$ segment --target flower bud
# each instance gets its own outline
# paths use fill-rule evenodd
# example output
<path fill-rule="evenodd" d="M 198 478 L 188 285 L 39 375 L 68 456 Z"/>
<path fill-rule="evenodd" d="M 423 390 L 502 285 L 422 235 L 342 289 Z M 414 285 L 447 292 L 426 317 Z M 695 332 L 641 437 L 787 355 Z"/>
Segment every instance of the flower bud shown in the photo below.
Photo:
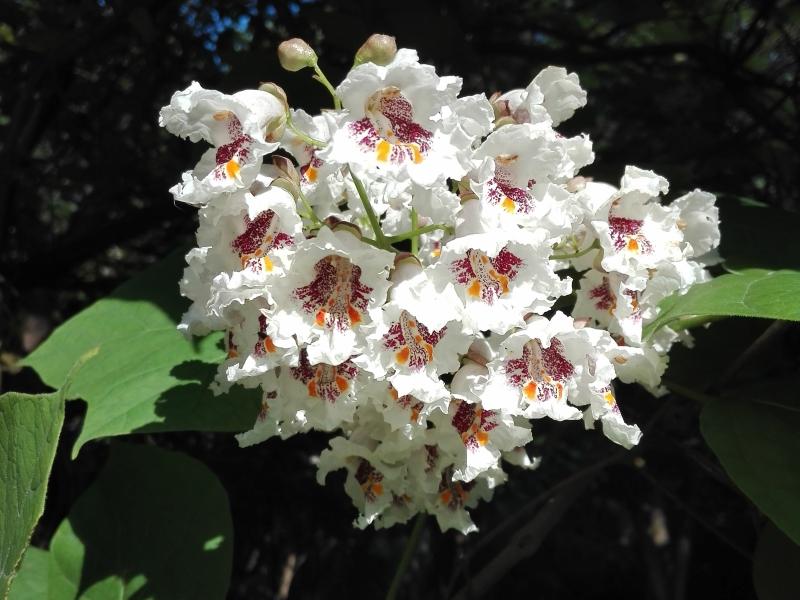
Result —
<path fill-rule="evenodd" d="M 273 155 L 272 158 L 273 165 L 280 171 L 283 176 L 294 184 L 299 187 L 300 183 L 300 176 L 293 162 L 287 157 L 279 155 Z"/>
<path fill-rule="evenodd" d="M 393 268 L 389 279 L 396 284 L 409 279 L 422 272 L 423 268 L 419 260 L 413 254 L 406 252 L 400 252 L 395 256 Z"/>
<path fill-rule="evenodd" d="M 608 272 L 602 267 L 602 261 L 604 257 L 604 253 L 602 248 L 595 253 L 592 268 L 602 273 Z"/>
<path fill-rule="evenodd" d="M 354 64 L 358 65 L 369 62 L 383 66 L 389 64 L 394 58 L 397 52 L 396 41 L 394 37 L 382 34 L 372 34 L 356 53 L 355 57 Z"/>
<path fill-rule="evenodd" d="M 491 348 L 484 338 L 474 340 L 468 350 L 465 360 L 470 360 L 475 363 L 485 367 L 492 357 L 492 352 Z"/>
<path fill-rule="evenodd" d="M 502 92 L 496 92 L 488 99 L 493 109 L 495 120 L 510 116 L 508 101 L 502 99 Z"/>
<path fill-rule="evenodd" d="M 340 220 L 334 216 L 330 216 L 324 222 L 334 231 L 346 231 L 360 240 L 362 236 L 360 228 L 355 224 Z"/>
<path fill-rule="evenodd" d="M 286 126 L 286 118 L 284 114 L 275 118 L 268 122 L 265 131 L 265 141 L 272 142 L 280 141 L 285 132 Z"/>
<path fill-rule="evenodd" d="M 463 205 L 463 203 L 469 200 L 477 199 L 477 195 L 472 191 L 470 184 L 470 180 L 468 176 L 464 176 L 458 183 L 457 193 Z"/>
<path fill-rule="evenodd" d="M 511 116 L 505 116 L 496 120 L 494 124 L 496 130 L 503 126 L 513 124 L 516 122 Z"/>
<path fill-rule="evenodd" d="M 591 181 L 591 178 L 586 178 L 582 176 L 577 176 L 570 179 L 566 182 L 565 189 L 571 193 L 575 193 L 584 189 L 585 189 L 587 182 Z"/>
<path fill-rule="evenodd" d="M 314 67 L 317 63 L 317 56 L 313 49 L 303 40 L 299 38 L 293 38 L 281 43 L 278 48 L 278 56 L 280 64 L 287 71 L 295 72 L 307 67 Z"/>
<path fill-rule="evenodd" d="M 278 85 L 272 82 L 264 82 L 260 84 L 258 90 L 269 93 L 278 99 L 284 107 L 284 110 L 288 112 L 289 108 L 288 99 L 284 90 Z"/>
<path fill-rule="evenodd" d="M 295 200 L 299 198 L 300 192 L 299 186 L 286 177 L 278 177 L 271 183 L 271 187 L 275 187 L 280 188 L 288 192 Z"/>

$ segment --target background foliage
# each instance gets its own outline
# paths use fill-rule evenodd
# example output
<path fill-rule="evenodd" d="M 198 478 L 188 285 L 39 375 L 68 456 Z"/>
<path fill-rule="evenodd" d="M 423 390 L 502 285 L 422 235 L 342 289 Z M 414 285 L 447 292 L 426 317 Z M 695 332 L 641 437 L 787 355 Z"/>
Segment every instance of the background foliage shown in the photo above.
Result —
<path fill-rule="evenodd" d="M 670 179 L 673 195 L 698 186 L 718 194 L 723 220 L 723 254 L 732 268 L 799 268 L 796 215 L 799 182 L 800 8 L 790 1 L 672 0 L 565 2 L 496 0 L 376 2 L 356 1 L 75 0 L 68 2 L 17 0 L 0 4 L 0 339 L 3 389 L 38 392 L 54 386 L 92 341 L 74 338 L 97 322 L 97 311 L 60 334 L 74 344 L 60 356 L 44 347 L 31 359 L 43 381 L 16 363 L 59 324 L 142 268 L 190 241 L 196 220 L 191 209 L 173 204 L 167 190 L 200 151 L 158 129 L 156 113 L 174 91 L 194 79 L 228 93 L 272 79 L 284 86 L 293 105 L 315 110 L 326 104 L 325 91 L 305 76 L 280 72 L 274 49 L 284 39 L 298 34 L 313 44 L 331 81 L 347 71 L 356 48 L 373 31 L 389 33 L 443 73 L 464 75 L 466 93 L 523 87 L 541 67 L 558 63 L 578 72 L 590 102 L 569 121 L 565 133 L 589 132 L 599 159 L 584 174 L 615 183 L 627 163 L 653 169 Z M 469 538 L 425 530 L 404 589 L 414 598 L 507 596 L 553 598 L 753 598 L 752 567 L 756 551 L 756 584 L 761 598 L 779 598 L 774 565 L 798 556 L 791 540 L 769 528 L 755 550 L 766 515 L 797 541 L 796 419 L 800 334 L 796 325 L 758 320 L 728 320 L 698 333 L 696 349 L 675 351 L 668 376 L 676 393 L 659 401 L 632 387 L 621 392 L 629 418 L 646 428 L 644 442 L 634 453 L 619 452 L 599 436 L 582 435 L 580 425 L 537 423 L 535 445 L 545 462 L 536 473 L 516 473 L 495 500 L 474 515 L 482 533 Z M 230 434 L 165 434 L 172 429 L 135 422 L 86 436 L 94 413 L 107 426 L 116 404 L 86 372 L 70 394 L 88 403 L 68 402 L 44 515 L 33 535 L 34 546 L 44 548 L 100 474 L 110 449 L 106 442 L 90 442 L 72 462 L 75 441 L 139 430 L 129 441 L 185 451 L 207 465 L 228 491 L 234 534 L 230 598 L 381 597 L 402 552 L 407 530 L 361 532 L 350 528 L 351 506 L 335 478 L 325 489 L 315 484 L 313 458 L 326 443 L 321 434 L 239 450 Z M 146 418 L 158 417 L 164 390 L 200 391 L 219 352 L 213 340 L 177 351 L 190 368 L 162 373 L 138 396 Z M 147 299 L 124 291 L 111 301 L 142 309 L 165 336 L 177 312 L 175 276 L 170 274 L 142 287 Z M 768 463 L 785 486 L 762 496 L 752 457 Z M 142 365 L 123 347 L 94 359 Z M 24 564 L 45 569 L 53 557 L 29 550 Z M 14 586 L 41 594 L 37 578 L 21 575 Z M 126 330 L 112 312 L 98 327 L 102 332 Z M 81 590 L 90 598 L 102 598 L 122 584 L 100 581 L 107 589 Z M 797 306 L 781 285 L 786 312 Z M 777 456 L 768 444 L 786 438 Z M 541 508 L 554 496 L 559 510 Z M 742 446 L 731 445 L 730 432 L 736 431 Z M 752 400 L 770 402 L 763 411 Z"/>

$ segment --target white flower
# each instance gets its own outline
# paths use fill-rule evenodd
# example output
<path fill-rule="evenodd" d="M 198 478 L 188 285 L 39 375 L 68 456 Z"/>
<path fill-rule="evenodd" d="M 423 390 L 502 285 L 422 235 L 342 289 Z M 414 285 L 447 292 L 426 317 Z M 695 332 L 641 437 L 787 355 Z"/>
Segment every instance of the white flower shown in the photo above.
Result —
<path fill-rule="evenodd" d="M 639 383 L 649 391 L 656 396 L 660 396 L 667 392 L 661 388 L 661 379 L 667 367 L 667 356 L 650 345 L 646 345 L 639 347 L 629 346 L 620 344 L 609 347 L 606 351 L 606 355 L 611 361 L 618 379 L 624 383 Z"/>
<path fill-rule="evenodd" d="M 451 392 L 454 399 L 467 401 L 474 404 L 480 402 L 479 391 L 484 388 L 488 380 L 489 371 L 486 366 L 468 358 L 466 358 L 460 369 L 453 375 L 453 379 L 451 383 Z M 473 353 L 471 347 L 469 354 Z"/>
<path fill-rule="evenodd" d="M 492 103 L 495 108 L 496 114 L 500 117 L 509 117 L 516 123 L 545 123 L 552 124 L 552 119 L 546 109 L 542 104 L 544 97 L 539 86 L 532 80 L 526 89 L 515 89 L 494 97 Z"/>
<path fill-rule="evenodd" d="M 542 317 L 534 317 L 525 329 L 511 335 L 503 342 L 496 358 L 487 365 L 489 370 L 488 383 L 480 395 L 485 408 L 503 410 L 530 418 L 550 417 L 556 420 L 579 419 L 583 413 L 566 402 L 581 406 L 588 404 L 596 391 L 607 387 L 614 376 L 613 368 L 602 352 L 615 343 L 605 331 L 589 328 L 574 329 L 572 318 L 557 312 L 550 321 Z"/>
<path fill-rule="evenodd" d="M 344 488 L 359 511 L 359 516 L 355 523 L 359 527 L 363 528 L 370 524 L 393 503 L 393 496 L 403 496 L 403 468 L 386 465 L 379 461 L 370 447 L 341 437 L 336 437 L 330 441 L 330 448 L 323 451 L 319 460 L 317 480 L 322 486 L 329 471 L 347 468 L 347 477 Z"/>
<path fill-rule="evenodd" d="M 564 68 L 549 66 L 538 74 L 526 89 L 513 90 L 502 95 L 494 103 L 499 107 L 501 116 L 509 116 L 517 123 L 551 123 L 554 127 L 573 116 L 575 110 L 586 105 L 587 94 L 580 86 L 577 74 L 573 73 L 568 74 Z"/>
<path fill-rule="evenodd" d="M 357 406 L 357 395 L 363 383 L 359 378 L 359 369 L 350 359 L 335 365 L 323 363 L 310 364 L 307 350 L 303 348 L 299 353 L 298 366 L 284 366 L 279 376 L 280 394 L 293 404 L 294 409 L 303 411 L 310 426 L 316 429 L 329 431 L 342 427 L 344 422 L 351 422 Z"/>
<path fill-rule="evenodd" d="M 261 376 L 283 364 L 297 361 L 299 351 L 293 339 L 274 339 L 267 333 L 271 312 L 265 301 L 255 300 L 244 304 L 238 311 L 237 316 L 241 321 L 231 326 L 226 333 L 227 360 L 222 363 L 218 379 L 219 389 L 224 390 L 232 383 L 248 384 L 255 378 L 255 385 L 263 383 Z"/>
<path fill-rule="evenodd" d="M 612 201 L 605 216 L 601 216 L 592 222 L 604 252 L 602 267 L 607 271 L 614 271 L 633 277 L 646 277 L 648 269 L 656 268 L 661 261 L 676 261 L 682 258 L 681 244 L 683 235 L 677 226 L 677 214 L 652 199 L 668 189 L 666 180 L 649 171 L 627 166 L 619 196 Z M 633 286 L 635 282 L 629 281 L 629 285 Z"/>
<path fill-rule="evenodd" d="M 436 426 L 432 434 L 439 446 L 456 458 L 453 474 L 453 480 L 472 481 L 480 474 L 498 466 L 503 451 L 508 451 L 528 443 L 532 438 L 529 427 L 521 427 L 516 425 L 511 415 L 502 411 L 485 409 L 480 403 L 475 404 L 462 400 L 452 400 L 447 415 L 434 414 L 431 419 Z"/>
<path fill-rule="evenodd" d="M 592 397 L 590 407 L 584 415 L 585 424 L 588 429 L 593 429 L 595 420 L 600 420 L 604 435 L 612 441 L 628 449 L 639 443 L 642 433 L 637 425 L 628 425 L 623 419 L 611 386 L 608 387 Z"/>
<path fill-rule="evenodd" d="M 540 126 L 522 124 L 505 126 L 490 134 L 475 152 L 473 158 L 480 167 L 476 180 L 470 184 L 482 202 L 499 210 L 498 221 L 504 214 L 513 215 L 527 223 L 542 220 L 552 207 L 541 206 L 534 196 L 534 184 L 550 182 L 555 178 L 562 156 L 552 131 Z"/>
<path fill-rule="evenodd" d="M 686 256 L 696 258 L 705 257 L 720 244 L 719 218 L 719 210 L 715 203 L 716 199 L 714 195 L 700 190 L 695 190 L 676 199 L 670 204 L 671 208 L 679 211 L 678 226 L 683 232 L 684 241 L 687 246 Z"/>
<path fill-rule="evenodd" d="M 427 512 L 434 515 L 441 530 L 455 529 L 465 535 L 478 530 L 466 509 L 475 507 L 482 500 L 488 500 L 492 498 L 494 488 L 505 481 L 505 474 L 499 469 L 487 472 L 468 482 L 454 479 L 452 465 L 441 472 L 437 493 L 426 497 L 426 508 Z"/>
<path fill-rule="evenodd" d="M 549 66 L 541 71 L 534 79 L 543 95 L 543 104 L 551 117 L 554 127 L 568 119 L 574 114 L 575 110 L 586 105 L 587 99 L 587 93 L 581 88 L 577 74 L 568 72 L 562 67 Z"/>
<path fill-rule="evenodd" d="M 387 379 L 400 396 L 410 395 L 427 404 L 434 403 L 436 407 L 445 410 L 450 395 L 439 376 L 458 370 L 460 355 L 466 352 L 471 342 L 471 337 L 463 332 L 460 323 L 451 320 L 439 329 L 431 329 L 424 324 L 426 317 L 435 316 L 437 305 L 428 306 L 424 312 L 415 314 L 409 312 L 397 301 L 391 301 L 373 315 L 377 326 L 371 335 L 368 352 L 359 359 L 360 363 L 377 377 Z"/>
<path fill-rule="evenodd" d="M 279 397 L 277 379 L 273 372 L 261 379 L 263 393 L 261 407 L 253 428 L 235 436 L 240 447 L 248 447 L 262 442 L 273 437 L 278 437 L 286 439 L 298 433 L 307 431 L 309 428 L 303 411 L 297 411 L 284 399 Z"/>
<path fill-rule="evenodd" d="M 461 86 L 461 78 L 437 76 L 433 67 L 419 64 L 415 50 L 400 49 L 391 64 L 384 66 L 368 63 L 354 67 L 336 90 L 345 109 L 339 113 L 329 113 L 333 133 L 332 142 L 320 154 L 322 160 L 340 164 L 359 163 L 363 169 L 389 173 L 396 176 L 408 175 L 413 181 L 426 187 L 447 177 L 460 178 L 468 168 L 468 155 L 472 141 L 491 130 L 491 108 L 486 98 L 459 104 L 456 98 Z"/>
<path fill-rule="evenodd" d="M 421 435 L 426 431 L 427 421 L 426 417 L 431 407 L 413 396 L 407 394 L 402 396 L 389 384 L 384 382 L 375 382 L 370 396 L 376 407 L 381 413 L 386 424 L 390 426 L 393 431 L 398 430 L 408 439 L 412 439 Z"/>
<path fill-rule="evenodd" d="M 271 133 L 284 116 L 284 107 L 275 96 L 259 90 L 244 90 L 231 95 L 204 89 L 195 81 L 188 88 L 173 95 L 169 105 L 162 108 L 159 117 L 159 124 L 172 133 L 195 142 L 203 139 L 214 147 L 205 153 L 194 170 L 183 174 L 183 182 L 170 190 L 176 199 L 191 204 L 205 204 L 216 194 L 248 186 L 259 172 L 262 157 L 278 147 L 277 141 L 271 139 Z"/>
<path fill-rule="evenodd" d="M 584 274 L 577 292 L 575 306 L 572 313 L 574 318 L 591 318 L 593 323 L 607 330 L 612 334 L 621 336 L 629 343 L 640 344 L 642 332 L 642 309 L 640 303 L 640 292 L 627 286 L 625 277 L 615 273 L 605 273 L 592 269 Z"/>
<path fill-rule="evenodd" d="M 362 242 L 348 229 L 343 228 L 335 231 L 323 227 L 316 237 L 300 243 L 290 268 L 280 286 L 275 286 L 272 291 L 276 306 L 272 322 L 279 337 L 296 336 L 300 344 L 308 344 L 308 354 L 311 364 L 322 362 L 335 365 L 341 363 L 360 351 L 364 342 L 363 326 L 370 322 L 370 310 L 384 303 L 389 284 L 387 277 L 389 268 L 393 261 L 393 254 L 372 247 Z"/>
<path fill-rule="evenodd" d="M 450 191 L 444 184 L 439 184 L 425 187 L 413 184 L 411 205 L 418 213 L 420 218 L 419 226 L 434 223 L 449 225 L 455 224 L 456 214 L 460 206 L 460 200 L 458 196 Z"/>
<path fill-rule="evenodd" d="M 503 232 L 469 235 L 452 240 L 443 247 L 439 262 L 430 269 L 430 277 L 440 292 L 448 286 L 454 286 L 464 305 L 464 325 L 467 331 L 473 333 L 486 330 L 502 333 L 524 325 L 523 317 L 529 312 L 544 313 L 558 297 L 570 292 L 570 280 L 561 280 L 555 273 L 549 260 L 550 246 L 542 232 L 530 233 L 520 231 L 509 235 Z"/>
<path fill-rule="evenodd" d="M 302 223 L 296 212 L 293 197 L 283 189 L 269 186 L 271 178 L 260 176 L 254 187 L 256 194 L 244 189 L 228 195 L 224 204 L 215 200 L 200 209 L 197 239 L 199 246 L 188 253 L 186 259 L 188 264 L 181 285 L 181 293 L 193 302 L 181 326 L 190 333 L 202 334 L 214 329 L 223 329 L 230 318 L 229 313 L 238 311 L 243 303 L 260 298 L 270 302 L 270 282 L 281 277 L 288 265 L 295 247 L 302 237 Z"/>

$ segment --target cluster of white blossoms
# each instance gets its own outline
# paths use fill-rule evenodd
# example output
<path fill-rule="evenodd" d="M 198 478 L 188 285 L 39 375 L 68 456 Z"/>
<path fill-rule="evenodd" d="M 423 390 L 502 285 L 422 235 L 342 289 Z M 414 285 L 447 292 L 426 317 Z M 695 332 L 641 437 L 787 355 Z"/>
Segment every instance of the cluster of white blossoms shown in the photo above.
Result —
<path fill-rule="evenodd" d="M 476 530 L 468 511 L 506 480 L 503 462 L 530 469 L 537 463 L 526 454 L 533 419 L 579 420 L 627 448 L 640 441 L 640 428 L 625 422 L 614 394 L 614 380 L 640 383 L 657 394 L 671 344 L 689 334 L 667 328 L 644 340 L 642 327 L 655 318 L 660 300 L 708 278 L 706 268 L 720 239 L 714 196 L 697 190 L 662 205 L 668 181 L 650 171 L 628 166 L 618 188 L 576 176 L 595 157 L 588 136 L 564 137 L 553 129 L 587 103 L 577 75 L 557 67 L 544 68 L 526 88 L 493 95 L 459 96 L 463 81 L 419 62 L 416 51 L 396 48 L 392 37 L 375 35 L 358 52 L 354 66 L 335 90 L 319 69 L 315 53 L 301 40 L 286 41 L 278 52 L 283 66 L 293 71 L 309 66 L 332 93 L 336 108 L 314 116 L 289 107 L 285 94 L 275 83 L 228 95 L 192 83 L 161 110 L 160 124 L 173 134 L 211 145 L 198 164 L 171 191 L 176 200 L 199 207 L 197 246 L 189 252 L 180 291 L 192 302 L 179 327 L 189 336 L 224 330 L 228 353 L 214 386 L 221 392 L 234 383 L 263 390 L 262 408 L 253 429 L 237 437 L 242 446 L 317 429 L 335 434 L 318 461 L 320 483 L 333 470 L 346 469 L 346 489 L 358 510 L 357 526 L 387 527 L 423 512 L 435 515 L 442 529 Z"/>

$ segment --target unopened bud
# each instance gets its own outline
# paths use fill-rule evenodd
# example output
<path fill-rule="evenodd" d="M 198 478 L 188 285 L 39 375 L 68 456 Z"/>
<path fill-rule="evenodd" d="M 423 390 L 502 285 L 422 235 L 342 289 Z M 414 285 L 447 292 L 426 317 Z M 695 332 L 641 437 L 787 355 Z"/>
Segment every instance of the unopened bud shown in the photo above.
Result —
<path fill-rule="evenodd" d="M 289 110 L 289 105 L 286 93 L 280 86 L 272 82 L 264 82 L 259 85 L 259 90 L 270 94 L 277 98 L 283 104 L 285 112 Z"/>
<path fill-rule="evenodd" d="M 297 186 L 300 186 L 300 176 L 293 162 L 287 157 L 279 155 L 273 155 L 272 160 L 273 164 L 280 172 L 282 176 L 286 178 Z"/>
<path fill-rule="evenodd" d="M 470 346 L 467 353 L 466 358 L 473 362 L 485 367 L 487 363 L 491 360 L 492 352 L 488 343 L 482 338 L 479 340 L 475 340 Z"/>
<path fill-rule="evenodd" d="M 293 182 L 289 178 L 281 176 L 275 179 L 270 185 L 270 187 L 276 187 L 284 190 L 288 192 L 295 200 L 299 198 L 300 192 L 299 186 Z"/>
<path fill-rule="evenodd" d="M 508 125 L 514 124 L 515 120 L 510 116 L 503 116 L 495 121 L 494 126 L 496 130 L 503 126 Z"/>
<path fill-rule="evenodd" d="M 592 179 L 590 178 L 586 178 L 581 176 L 577 176 L 570 179 L 566 182 L 565 188 L 568 192 L 573 193 L 583 190 L 586 186 L 586 183 Z"/>
<path fill-rule="evenodd" d="M 502 92 L 496 92 L 488 99 L 493 109 L 495 121 L 505 117 L 510 117 L 510 112 L 508 102 L 507 100 L 502 100 Z"/>
<path fill-rule="evenodd" d="M 421 266 L 419 259 L 413 254 L 409 252 L 399 252 L 395 255 L 394 262 L 394 266 L 397 267 L 402 263 L 408 262 Z"/>
<path fill-rule="evenodd" d="M 587 327 L 591 321 L 591 318 L 587 317 L 574 318 L 573 325 L 575 329 L 581 329 Z"/>
<path fill-rule="evenodd" d="M 278 48 L 278 56 L 280 64 L 287 71 L 295 72 L 307 67 L 314 67 L 317 63 L 317 56 L 313 49 L 303 40 L 299 38 L 293 38 L 281 43 Z"/>
<path fill-rule="evenodd" d="M 423 269 L 421 262 L 412 254 L 407 252 L 401 252 L 395 255 L 394 265 L 389 278 L 395 285 L 411 279 L 421 273 Z M 391 291 L 389 297 L 393 297 Z"/>
<path fill-rule="evenodd" d="M 286 119 L 285 114 L 281 116 L 277 117 L 268 122 L 265 128 L 265 141 L 271 142 L 280 141 L 285 132 L 286 126 Z"/>
<path fill-rule="evenodd" d="M 394 58 L 397 52 L 396 41 L 394 37 L 382 34 L 372 34 L 356 53 L 354 64 L 358 65 L 369 62 L 383 66 L 389 64 Z"/>
<path fill-rule="evenodd" d="M 473 191 L 470 185 L 470 181 L 469 177 L 463 177 L 458 183 L 457 192 L 462 204 L 467 201 L 477 199 L 477 195 Z"/>
<path fill-rule="evenodd" d="M 331 216 L 325 219 L 325 223 L 334 231 L 346 231 L 360 240 L 362 236 L 360 228 L 355 224 L 340 220 L 335 217 Z"/>
<path fill-rule="evenodd" d="M 604 253 L 601 247 L 595 254 L 592 266 L 593 269 L 602 273 L 607 273 L 607 271 L 603 268 L 602 263 L 604 257 Z"/>

